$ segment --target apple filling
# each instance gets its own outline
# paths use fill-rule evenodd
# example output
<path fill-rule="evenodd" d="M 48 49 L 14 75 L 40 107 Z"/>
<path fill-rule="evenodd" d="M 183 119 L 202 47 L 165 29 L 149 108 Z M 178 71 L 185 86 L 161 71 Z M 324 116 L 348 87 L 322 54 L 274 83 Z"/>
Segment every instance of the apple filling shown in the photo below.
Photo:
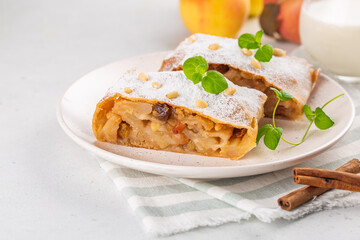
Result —
<path fill-rule="evenodd" d="M 210 119 L 199 115 L 181 107 L 173 107 L 164 103 L 151 103 L 139 101 L 134 101 L 122 98 L 114 98 L 100 109 L 100 111 L 95 113 L 94 131 L 98 140 L 123 145 L 170 151 L 176 152 L 198 154 L 210 156 L 225 157 L 233 159 L 238 159 L 255 146 L 254 139 L 247 134 L 247 129 L 243 128 L 235 128 L 230 125 L 222 123 L 217 123 Z M 257 125 L 254 121 L 253 125 Z"/>
<path fill-rule="evenodd" d="M 254 89 L 258 90 L 269 96 L 264 106 L 264 113 L 266 117 L 272 117 L 273 111 L 276 104 L 278 100 L 274 92 L 270 88 L 271 86 L 260 76 L 252 75 L 248 73 L 242 71 L 238 69 L 235 69 L 223 64 L 209 64 L 209 70 L 214 70 L 218 71 L 231 81 L 237 85 Z M 289 119 L 295 119 L 299 117 L 302 113 L 300 104 L 293 100 L 284 102 L 280 102 L 275 114 L 277 117 Z"/>

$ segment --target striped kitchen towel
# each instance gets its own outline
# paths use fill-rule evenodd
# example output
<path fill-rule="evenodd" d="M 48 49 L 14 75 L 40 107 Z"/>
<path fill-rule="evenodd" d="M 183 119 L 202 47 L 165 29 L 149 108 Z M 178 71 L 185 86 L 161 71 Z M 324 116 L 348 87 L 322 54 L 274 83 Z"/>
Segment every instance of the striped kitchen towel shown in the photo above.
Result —
<path fill-rule="evenodd" d="M 270 222 L 279 218 L 290 219 L 295 219 L 316 211 L 338 207 L 348 207 L 360 205 L 360 193 L 337 190 L 330 191 L 318 197 L 312 201 L 290 212 L 283 210 L 277 206 L 277 199 L 299 187 L 298 185 L 292 183 L 292 168 L 255 176 L 207 181 L 190 179 L 172 178 L 145 173 L 116 165 L 104 160 L 100 160 L 100 165 L 114 182 L 144 226 L 146 232 L 154 236 L 165 236 L 185 231 L 202 226 L 214 226 L 230 222 L 238 222 L 249 219 L 252 215 L 264 222 Z M 360 158 L 360 85 L 348 85 L 346 88 L 355 101 L 356 109 L 356 118 L 350 131 L 341 141 L 327 151 L 315 157 L 311 160 L 298 165 L 298 167 L 309 167 L 329 169 L 335 169 L 353 158 Z"/>

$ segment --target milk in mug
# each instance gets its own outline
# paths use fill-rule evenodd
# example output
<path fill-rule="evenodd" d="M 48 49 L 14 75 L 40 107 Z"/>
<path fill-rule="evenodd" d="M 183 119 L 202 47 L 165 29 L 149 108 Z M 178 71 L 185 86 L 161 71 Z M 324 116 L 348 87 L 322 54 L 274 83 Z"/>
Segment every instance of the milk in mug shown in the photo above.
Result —
<path fill-rule="evenodd" d="M 354 77 L 360 78 L 360 0 L 304 0 L 300 16 L 300 33 L 301 41 L 306 51 L 317 61 L 329 71 L 338 75 Z"/>

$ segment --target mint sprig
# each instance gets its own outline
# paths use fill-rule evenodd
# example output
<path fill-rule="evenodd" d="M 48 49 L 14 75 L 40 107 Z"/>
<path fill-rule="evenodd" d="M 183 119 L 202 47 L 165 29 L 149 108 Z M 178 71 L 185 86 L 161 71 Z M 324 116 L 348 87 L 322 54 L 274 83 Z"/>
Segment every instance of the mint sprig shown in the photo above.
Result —
<path fill-rule="evenodd" d="M 255 35 L 248 33 L 242 34 L 238 39 L 238 44 L 240 48 L 253 49 L 258 49 L 255 54 L 254 56 L 258 61 L 263 62 L 269 62 L 271 59 L 273 55 L 273 48 L 272 46 L 268 44 L 264 45 L 261 44 L 261 39 L 263 34 L 263 30 L 259 30 Z"/>
<path fill-rule="evenodd" d="M 292 99 L 294 97 L 291 94 L 283 90 L 280 91 L 275 88 L 271 87 L 269 88 L 273 91 L 274 91 L 277 97 L 280 101 L 288 101 Z"/>
<path fill-rule="evenodd" d="M 316 126 L 317 127 L 322 130 L 325 130 L 329 128 L 334 125 L 334 123 L 330 118 L 329 116 L 325 114 L 325 113 L 321 108 L 317 107 L 315 111 L 314 121 Z"/>
<path fill-rule="evenodd" d="M 183 65 L 183 71 L 186 77 L 190 80 L 195 84 L 200 82 L 205 91 L 213 94 L 217 94 L 223 91 L 228 88 L 228 84 L 225 77 L 219 72 L 211 70 L 207 71 L 209 67 L 207 61 L 203 57 L 199 56 L 195 56 L 187 59 Z"/>
<path fill-rule="evenodd" d="M 254 35 L 249 33 L 245 33 L 240 36 L 238 40 L 238 44 L 241 48 L 254 49 L 259 49 L 257 48 L 261 47 L 261 35 L 260 38 L 260 43 L 258 40 L 256 40 Z M 260 37 L 258 35 L 257 39 Z"/>
<path fill-rule="evenodd" d="M 280 91 L 274 88 L 269 88 L 274 91 L 278 99 L 277 103 L 274 109 L 272 119 L 273 124 L 267 124 L 261 127 L 258 132 L 256 140 L 257 144 L 264 135 L 264 143 L 269 149 L 274 150 L 276 149 L 279 143 L 280 139 L 289 144 L 297 146 L 303 143 L 307 135 L 312 124 L 315 123 L 316 127 L 322 130 L 326 130 L 335 124 L 331 119 L 323 110 L 326 105 L 345 94 L 341 94 L 333 98 L 326 103 L 321 107 L 317 107 L 313 112 L 308 105 L 304 105 L 304 113 L 306 117 L 310 122 L 308 127 L 300 142 L 298 143 L 293 143 L 283 138 L 282 135 L 283 131 L 282 128 L 276 127 L 275 120 L 275 113 L 280 102 L 281 101 L 289 101 L 294 97 L 290 94 L 283 90 Z"/>
<path fill-rule="evenodd" d="M 269 149 L 274 150 L 275 150 L 280 140 L 283 130 L 283 129 L 278 127 L 274 127 L 270 124 L 266 124 L 259 129 L 256 141 L 258 143 L 262 137 L 262 136 L 266 136 L 264 138 L 264 143 Z"/>
<path fill-rule="evenodd" d="M 257 50 L 257 51 L 254 56 L 255 58 L 256 59 L 261 62 L 269 62 L 271 59 L 273 55 L 273 47 L 271 45 L 267 44 L 262 46 Z"/>
<path fill-rule="evenodd" d="M 190 80 L 194 82 L 194 84 L 196 84 L 200 82 L 202 78 L 202 75 L 206 72 L 208 68 L 208 64 L 206 60 L 202 57 L 200 56 L 196 56 L 186 60 L 183 65 L 183 71 L 186 77 Z"/>
<path fill-rule="evenodd" d="M 219 93 L 223 91 L 228 88 L 228 84 L 224 76 L 220 73 L 216 71 L 208 71 L 206 75 L 202 80 L 201 83 L 204 90 L 210 93 L 215 94 Z"/>

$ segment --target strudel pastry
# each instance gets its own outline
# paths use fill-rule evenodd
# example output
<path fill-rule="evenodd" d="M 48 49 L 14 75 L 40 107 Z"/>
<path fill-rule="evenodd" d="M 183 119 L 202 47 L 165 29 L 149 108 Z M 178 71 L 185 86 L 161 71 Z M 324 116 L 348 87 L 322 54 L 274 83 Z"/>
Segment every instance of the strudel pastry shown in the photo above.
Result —
<path fill-rule="evenodd" d="M 292 119 L 300 118 L 303 112 L 303 107 L 307 101 L 320 72 L 319 69 L 314 70 L 305 60 L 293 57 L 283 56 L 281 57 L 273 56 L 270 62 L 265 63 L 261 63 L 261 69 L 256 68 L 250 63 L 254 57 L 252 52 L 247 51 L 248 55 L 244 54 L 238 45 L 238 41 L 234 39 L 201 34 L 194 34 L 180 43 L 174 52 L 163 61 L 160 71 L 171 71 L 182 70 L 182 65 L 186 59 L 196 56 L 201 56 L 205 58 L 209 64 L 209 70 L 216 70 L 220 72 L 231 81 L 238 85 L 256 89 L 265 93 L 268 97 L 264 107 L 265 115 L 271 117 L 275 105 L 277 100 L 276 96 L 270 87 L 287 91 L 295 97 L 291 100 L 286 102 L 281 102 L 276 112 L 276 116 L 281 118 Z"/>
<path fill-rule="evenodd" d="M 233 91 L 225 91 L 218 94 L 212 94 L 205 92 L 200 84 L 195 85 L 192 81 L 188 80 L 182 71 L 160 72 L 143 73 L 129 72 L 120 77 L 117 83 L 110 89 L 105 97 L 97 104 L 92 123 L 93 131 L 98 140 L 123 145 L 176 152 L 238 159 L 255 147 L 259 120 L 263 117 L 263 105 L 267 99 L 266 95 L 256 90 L 237 86 L 229 81 L 229 88 Z"/>

